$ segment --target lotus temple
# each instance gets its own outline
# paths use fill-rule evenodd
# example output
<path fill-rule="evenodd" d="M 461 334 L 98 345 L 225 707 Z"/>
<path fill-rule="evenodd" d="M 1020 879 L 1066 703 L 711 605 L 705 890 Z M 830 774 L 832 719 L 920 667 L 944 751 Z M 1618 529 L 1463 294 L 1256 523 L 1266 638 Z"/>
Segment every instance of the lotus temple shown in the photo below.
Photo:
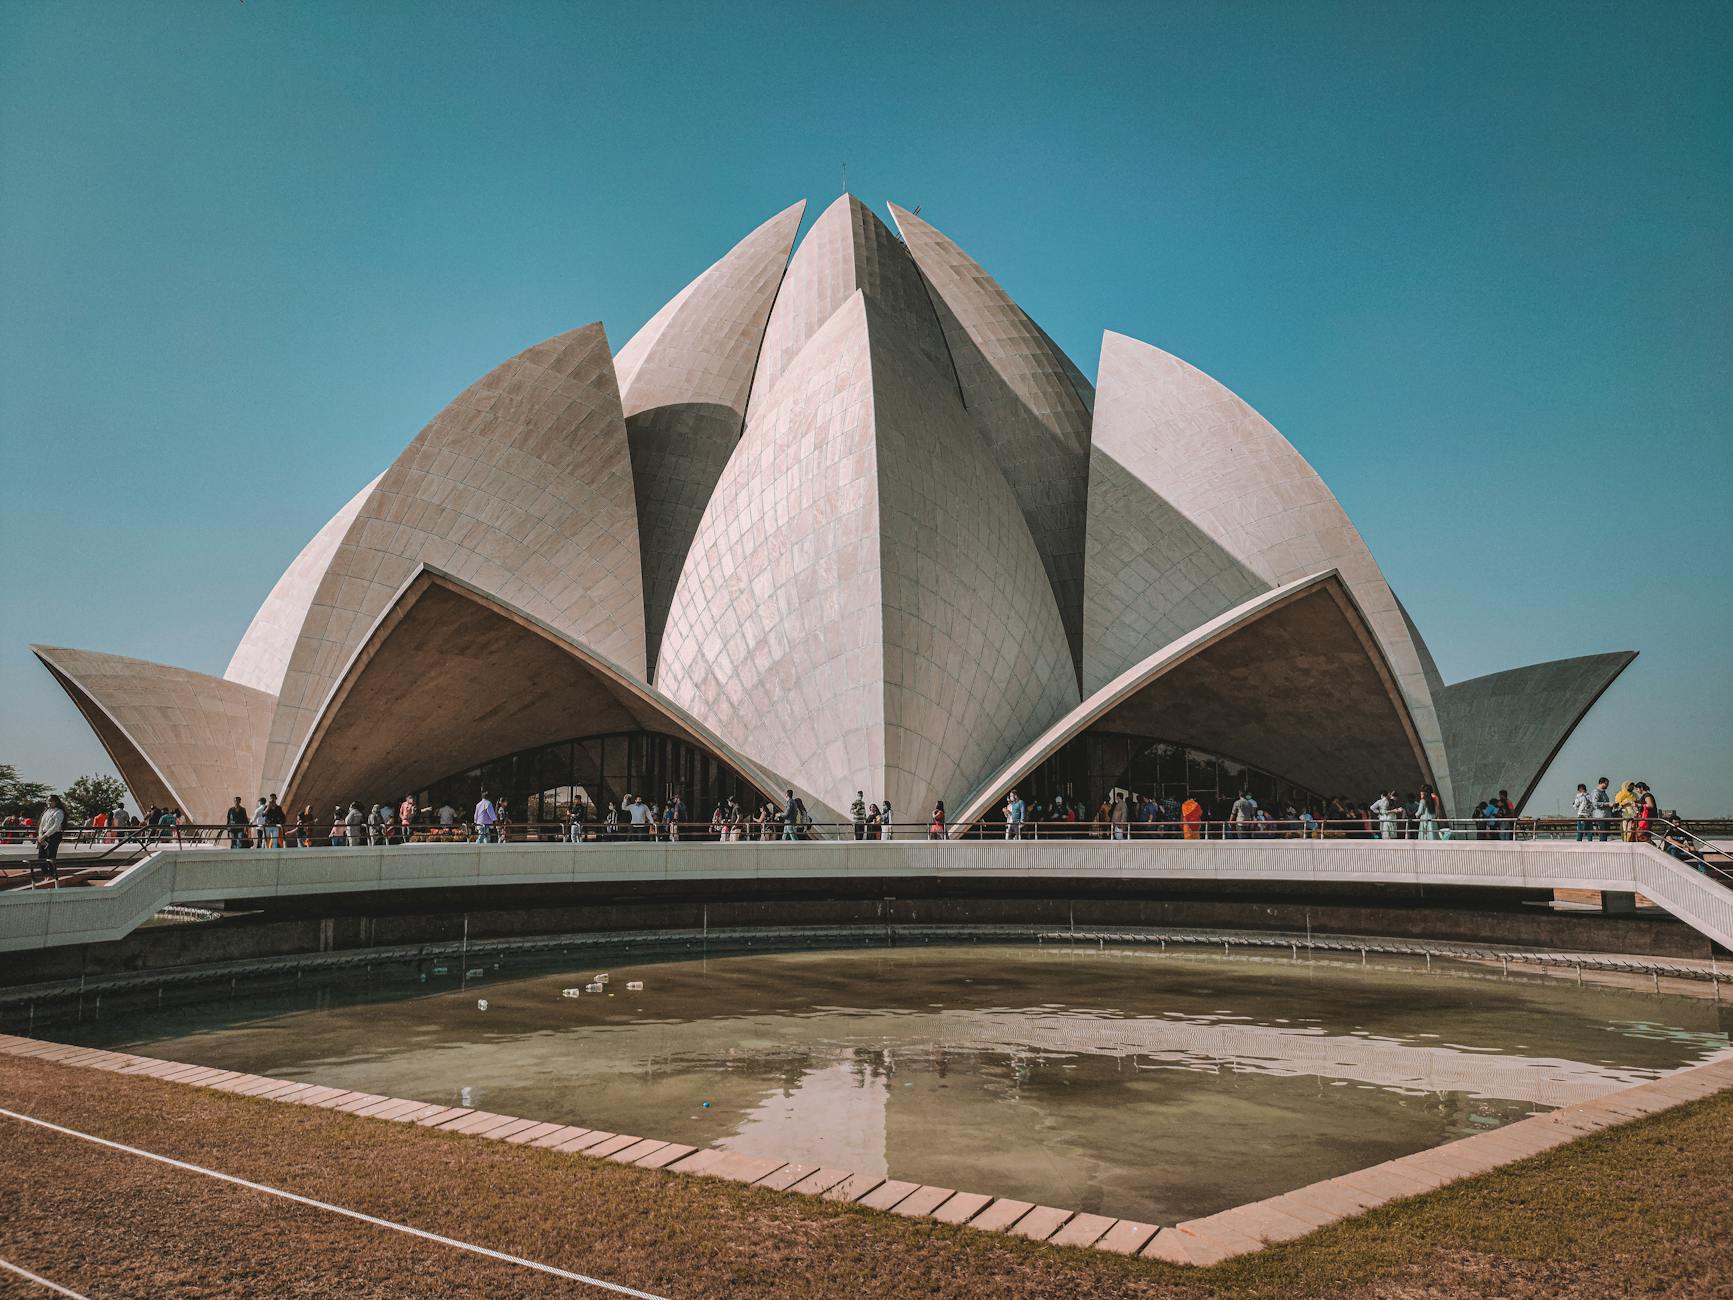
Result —
<path fill-rule="evenodd" d="M 773 215 L 680 291 L 616 352 L 600 322 L 530 346 L 460 392 L 287 565 L 219 677 L 96 651 L 35 647 L 145 807 L 179 808 L 201 826 L 274 791 L 289 810 L 402 801 L 467 809 L 483 790 L 511 802 L 514 832 L 502 839 L 439 825 L 284 847 L 243 830 L 74 827 L 55 875 L 21 842 L 0 853 L 0 1105 L 29 1248 L 28 1265 L 105 1294 L 166 1294 L 201 1270 L 251 1294 L 521 1295 L 545 1280 L 640 1296 L 960 1294 L 1181 1294 L 1153 1267 L 1221 1265 L 1338 1224 L 1321 1252 L 1421 1241 L 1401 1287 L 1460 1257 L 1485 1289 L 1484 1256 L 1437 1234 L 1459 1220 L 1487 1239 L 1525 1242 L 1567 1212 L 1683 1276 L 1717 1236 L 1691 1217 L 1725 1162 L 1733 857 L 1724 823 L 1608 835 L 1535 819 L 1454 835 L 1476 804 L 1505 789 L 1520 809 L 1570 732 L 1634 656 L 1602 652 L 1450 684 L 1350 519 L 1297 449 L 1223 385 L 1154 345 L 1106 332 L 1092 383 L 980 265 L 920 216 L 892 206 L 897 232 L 846 194 L 809 223 L 802 203 Z M 1431 786 L 1451 821 L 1436 838 L 1329 828 L 1193 838 L 995 831 L 1008 792 L 1092 808 L 1113 789 L 1199 802 L 1213 821 L 1242 791 L 1283 810 Z M 720 800 L 777 804 L 798 792 L 815 824 L 793 842 L 553 833 L 572 805 L 680 798 L 700 823 Z M 1625 1187 L 1673 1185 L 1690 1260 L 1631 1232 Z M 908 826 L 944 800 L 950 835 L 850 833 L 857 791 Z M 1302 1243 L 1258 1274 L 1200 1276 L 1312 1278 Z"/>
<path fill-rule="evenodd" d="M 819 820 L 840 819 L 858 790 L 913 820 L 944 799 L 956 825 L 984 817 L 1017 785 L 1031 798 L 1094 804 L 1116 785 L 1215 805 L 1247 789 L 1268 805 L 1434 786 L 1455 816 L 1503 788 L 1520 807 L 1573 727 L 1635 655 L 1594 654 L 1449 684 L 1361 536 L 1317 473 L 1268 421 L 1211 377 L 1151 344 L 1105 332 L 1094 385 L 970 255 L 922 218 L 892 205 L 897 232 L 845 194 L 796 241 L 805 203 L 779 211 L 683 288 L 616 352 L 600 322 L 526 348 L 464 390 L 310 540 L 270 591 L 220 678 L 98 651 L 34 648 L 104 744 L 137 800 L 218 822 L 233 798 L 278 791 L 287 807 L 421 797 L 466 806 L 484 786 L 532 819 L 554 819 L 579 789 L 594 803 L 681 794 L 697 816 L 731 793 L 747 807 L 795 788 Z"/>

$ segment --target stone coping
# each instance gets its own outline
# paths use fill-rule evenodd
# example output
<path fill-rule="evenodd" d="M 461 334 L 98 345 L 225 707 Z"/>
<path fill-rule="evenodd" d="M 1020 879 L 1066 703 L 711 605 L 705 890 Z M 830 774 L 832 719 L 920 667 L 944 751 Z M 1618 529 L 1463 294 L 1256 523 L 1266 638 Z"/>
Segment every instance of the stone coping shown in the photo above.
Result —
<path fill-rule="evenodd" d="M 1069 1247 L 1086 1248 L 1205 1267 L 1297 1237 L 1387 1203 L 1427 1192 L 1561 1146 L 1583 1136 L 1733 1088 L 1733 1052 L 1645 1083 L 1257 1201 L 1168 1227 L 908 1181 L 642 1137 L 161 1060 L 125 1053 L 0 1034 L 0 1053 L 117 1073 L 135 1074 L 273 1101 L 306 1105 L 683 1174 L 729 1179 L 773 1191 L 794 1193 Z"/>

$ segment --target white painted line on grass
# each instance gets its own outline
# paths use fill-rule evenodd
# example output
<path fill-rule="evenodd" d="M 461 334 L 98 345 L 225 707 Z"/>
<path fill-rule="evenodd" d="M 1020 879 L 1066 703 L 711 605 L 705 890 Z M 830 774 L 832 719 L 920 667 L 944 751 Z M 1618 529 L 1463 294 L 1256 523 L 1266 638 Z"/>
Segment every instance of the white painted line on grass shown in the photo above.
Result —
<path fill-rule="evenodd" d="M 19 1276 L 44 1288 L 57 1295 L 69 1297 L 73 1300 L 89 1300 L 89 1298 L 40 1276 L 0 1257 L 0 1268 Z"/>
<path fill-rule="evenodd" d="M 1 1116 L 252 1190 L 493 1259 L 640 1300 L 667 1300 L 655 1294 L 491 1249 L 273 1187 L 89 1134 L 0 1107 Z M 62 1292 L 51 1283 L 29 1274 L 33 1279 Z"/>

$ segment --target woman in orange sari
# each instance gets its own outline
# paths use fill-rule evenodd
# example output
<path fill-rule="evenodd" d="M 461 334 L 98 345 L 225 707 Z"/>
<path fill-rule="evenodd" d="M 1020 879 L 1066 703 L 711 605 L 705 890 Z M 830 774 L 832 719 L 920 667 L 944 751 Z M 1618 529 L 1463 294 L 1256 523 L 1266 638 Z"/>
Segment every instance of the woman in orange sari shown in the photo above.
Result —
<path fill-rule="evenodd" d="M 1201 838 L 1201 826 L 1203 819 L 1203 809 L 1200 803 L 1192 798 L 1187 798 L 1181 808 L 1181 817 L 1183 824 L 1184 839 L 1193 840 Z"/>

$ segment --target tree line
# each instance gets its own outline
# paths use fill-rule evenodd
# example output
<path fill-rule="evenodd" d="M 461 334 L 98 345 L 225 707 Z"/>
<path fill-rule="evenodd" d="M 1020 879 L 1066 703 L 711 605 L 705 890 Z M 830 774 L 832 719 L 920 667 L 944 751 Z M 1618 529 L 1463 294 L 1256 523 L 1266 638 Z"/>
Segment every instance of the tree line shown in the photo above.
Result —
<path fill-rule="evenodd" d="M 59 792 L 50 784 L 24 780 L 15 765 L 0 762 L 0 817 L 39 817 L 49 795 L 58 793 L 66 807 L 69 824 L 86 823 L 99 812 L 105 813 L 125 804 L 128 793 L 126 785 L 118 777 L 96 774 L 83 775 Z"/>

